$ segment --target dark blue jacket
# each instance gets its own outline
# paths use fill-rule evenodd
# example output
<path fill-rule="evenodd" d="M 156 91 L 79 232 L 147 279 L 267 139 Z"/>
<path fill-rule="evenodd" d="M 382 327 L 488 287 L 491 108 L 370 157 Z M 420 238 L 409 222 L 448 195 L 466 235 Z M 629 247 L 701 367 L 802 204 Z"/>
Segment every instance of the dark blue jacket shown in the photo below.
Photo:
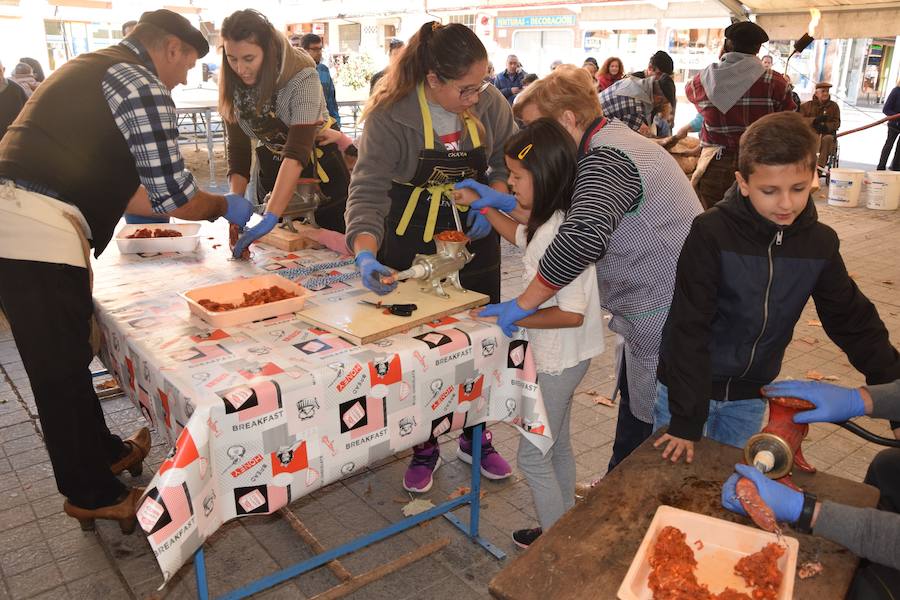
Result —
<path fill-rule="evenodd" d="M 773 381 L 781 370 L 784 353 L 804 308 L 811 296 L 826 334 L 847 354 L 852 365 L 865 375 L 868 384 L 886 383 L 900 378 L 900 358 L 874 305 L 866 298 L 848 274 L 839 251 L 839 240 L 834 230 L 819 222 L 812 199 L 794 223 L 784 229 L 759 215 L 734 184 L 720 203 L 696 218 L 679 257 L 673 300 L 663 335 L 658 374 L 660 382 L 668 386 L 669 409 L 672 416 L 669 432 L 676 437 L 698 441 L 707 418 L 709 400 L 737 400 L 761 397 L 760 387 Z"/>
<path fill-rule="evenodd" d="M 338 126 L 340 126 L 340 118 L 336 100 L 335 87 L 329 70 L 327 66 L 321 63 L 317 63 L 316 67 L 320 80 L 322 86 L 328 112 L 330 116 L 334 118 Z"/>
<path fill-rule="evenodd" d="M 497 74 L 494 80 L 494 84 L 511 104 L 517 94 L 512 92 L 512 87 L 523 88 L 523 81 L 525 74 L 521 69 L 511 76 L 506 69 Z"/>

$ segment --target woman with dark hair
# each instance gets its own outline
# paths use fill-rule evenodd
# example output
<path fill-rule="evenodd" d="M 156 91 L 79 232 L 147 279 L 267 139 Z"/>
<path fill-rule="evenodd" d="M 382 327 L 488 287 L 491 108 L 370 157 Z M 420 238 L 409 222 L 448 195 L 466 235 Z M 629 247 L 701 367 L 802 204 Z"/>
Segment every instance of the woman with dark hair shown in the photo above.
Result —
<path fill-rule="evenodd" d="M 353 250 L 366 287 L 380 294 L 387 294 L 397 284 L 388 282 L 393 269 L 408 269 L 415 255 L 435 253 L 434 235 L 438 231 L 455 229 L 454 207 L 448 198 L 454 183 L 470 177 L 506 193 L 507 170 L 503 159 L 503 144 L 517 130 L 509 104 L 496 88 L 484 81 L 488 66 L 487 52 L 475 33 L 464 25 L 430 22 L 422 26 L 378 85 L 365 110 L 365 127 L 359 143 L 359 158 L 351 180 L 346 213 L 348 247 Z M 469 246 L 475 257 L 459 274 L 464 287 L 500 299 L 500 261 L 499 240 L 482 214 L 472 210 L 467 215 Z M 424 493 L 432 486 L 432 473 L 439 463 L 438 445 L 433 437 L 428 442 L 415 447 L 413 460 L 404 480 L 405 489 Z M 482 473 L 491 479 L 506 478 L 511 472 L 509 465 L 493 449 L 486 431 L 482 454 Z M 460 438 L 460 459 L 471 461 L 471 427 Z"/>
<path fill-rule="evenodd" d="M 234 256 L 239 257 L 250 244 L 272 230 L 282 215 L 295 192 L 298 178 L 316 178 L 327 202 L 316 211 L 317 223 L 327 229 L 344 232 L 343 213 L 349 179 L 349 173 L 336 143 L 339 132 L 329 129 L 330 121 L 314 60 L 303 50 L 292 47 L 286 38 L 274 28 L 264 15 L 253 9 L 244 9 L 231 14 L 222 23 L 222 72 L 219 83 L 219 111 L 225 121 L 228 137 L 229 185 L 233 193 L 245 194 L 251 175 L 251 140 L 255 141 L 257 162 L 256 204 L 266 203 L 263 221 L 243 233 L 234 248 Z"/>
<path fill-rule="evenodd" d="M 533 314 L 516 323 L 528 330 L 529 347 L 534 358 L 538 374 L 537 379 L 547 411 L 547 424 L 553 435 L 553 443 L 545 453 L 525 438 L 519 438 L 518 466 L 525 476 L 531 490 L 540 527 L 516 530 L 511 536 L 519 547 L 527 547 L 544 531 L 550 528 L 574 503 L 576 468 L 569 433 L 572 397 L 588 369 L 592 358 L 604 350 L 603 335 L 597 335 L 597 323 L 603 322 L 595 267 L 591 264 L 571 283 L 560 289 Z M 571 205 L 577 158 L 576 145 L 566 130 L 553 119 L 537 119 L 508 141 L 505 150 L 510 184 L 520 207 L 531 212 L 525 226 L 498 210 L 488 207 L 485 214 L 494 229 L 508 241 L 523 250 L 523 280 L 526 285 L 538 271 L 541 258 L 555 236 Z M 470 190 L 463 189 L 456 192 L 471 201 L 479 195 Z M 475 309 L 472 316 L 479 318 L 480 309 Z"/>
<path fill-rule="evenodd" d="M 597 74 L 598 87 L 601 92 L 616 82 L 625 77 L 624 67 L 622 61 L 617 57 L 609 57 L 600 68 Z"/>

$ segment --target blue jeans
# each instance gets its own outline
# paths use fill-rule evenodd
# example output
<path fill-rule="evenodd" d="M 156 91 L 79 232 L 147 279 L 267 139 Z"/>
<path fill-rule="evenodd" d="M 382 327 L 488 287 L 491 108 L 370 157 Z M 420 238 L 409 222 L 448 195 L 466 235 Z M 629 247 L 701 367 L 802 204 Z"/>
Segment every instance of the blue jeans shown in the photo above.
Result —
<path fill-rule="evenodd" d="M 762 421 L 767 405 L 762 399 L 748 399 L 744 400 L 722 401 L 709 400 L 709 414 L 703 430 L 703 435 L 724 444 L 742 448 L 749 437 L 760 431 L 763 425 Z M 654 426 L 655 430 L 668 425 L 671 419 L 668 402 L 668 391 L 667 386 L 657 382 L 657 399 L 654 412 Z"/>

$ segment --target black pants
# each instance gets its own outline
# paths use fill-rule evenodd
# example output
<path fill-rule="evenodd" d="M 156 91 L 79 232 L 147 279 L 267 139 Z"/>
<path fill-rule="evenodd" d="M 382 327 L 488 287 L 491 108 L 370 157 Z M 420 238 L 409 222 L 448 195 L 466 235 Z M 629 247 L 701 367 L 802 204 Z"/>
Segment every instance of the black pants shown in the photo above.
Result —
<path fill-rule="evenodd" d="M 620 398 L 617 423 L 613 447 L 613 453 L 608 465 L 610 471 L 630 454 L 653 433 L 653 424 L 644 422 L 634 416 L 630 409 L 630 396 L 628 390 L 627 372 L 625 355 L 623 353 L 619 375 L 619 384 Z"/>
<path fill-rule="evenodd" d="M 120 439 L 109 431 L 97 396 L 94 390 L 89 366 L 94 356 L 90 346 L 90 319 L 94 310 L 87 269 L 65 265 L 0 258 L 0 297 L 33 391 L 45 440 L 59 491 L 75 505 L 89 509 L 113 504 L 125 491 L 125 486 L 110 472 L 110 465 L 124 455 L 127 448 Z"/>
<path fill-rule="evenodd" d="M 900 135 L 900 127 L 893 127 L 889 125 L 886 141 L 883 147 L 880 159 L 877 168 L 879 170 L 885 170 L 887 165 L 888 158 L 894 145 Z M 900 171 L 900 142 L 898 142 L 894 151 L 894 156 L 890 167 L 892 171 Z"/>
<path fill-rule="evenodd" d="M 878 600 L 900 597 L 900 571 L 893 568 L 863 560 L 860 565 L 847 596 L 847 600 Z M 881 493 L 878 509 L 900 514 L 900 449 L 892 448 L 881 451 L 870 464 L 864 482 L 878 488 Z"/>

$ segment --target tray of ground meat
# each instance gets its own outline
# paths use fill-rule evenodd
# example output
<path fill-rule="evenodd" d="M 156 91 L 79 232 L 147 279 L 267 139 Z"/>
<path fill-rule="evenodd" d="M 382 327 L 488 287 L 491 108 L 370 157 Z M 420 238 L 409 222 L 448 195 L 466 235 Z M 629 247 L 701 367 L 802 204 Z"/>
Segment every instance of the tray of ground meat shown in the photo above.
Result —
<path fill-rule="evenodd" d="M 663 505 L 658 508 L 626 575 L 618 591 L 618 598 L 622 600 L 788 600 L 792 599 L 799 545 L 795 538 L 784 536 L 779 540 L 775 534 L 723 520 Z"/>
<path fill-rule="evenodd" d="M 158 224 L 136 224 L 123 226 L 116 234 L 115 239 L 120 252 L 124 254 L 143 253 L 179 252 L 193 252 L 197 249 L 200 239 L 199 232 L 201 227 L 200 223 L 160 223 Z"/>
<path fill-rule="evenodd" d="M 304 287 L 274 273 L 260 276 L 189 290 L 181 294 L 188 304 L 190 311 L 214 327 L 227 327 L 292 313 L 302 308 L 309 293 Z"/>

